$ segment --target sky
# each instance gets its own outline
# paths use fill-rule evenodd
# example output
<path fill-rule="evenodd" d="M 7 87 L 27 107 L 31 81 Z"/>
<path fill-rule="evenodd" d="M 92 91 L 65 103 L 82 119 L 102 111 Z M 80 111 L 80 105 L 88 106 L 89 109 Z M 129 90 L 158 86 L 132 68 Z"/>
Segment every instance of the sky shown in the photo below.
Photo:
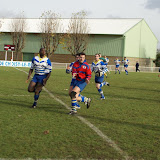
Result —
<path fill-rule="evenodd" d="M 39 18 L 44 11 L 46 11 L 50 10 L 61 15 L 61 18 L 70 18 L 72 14 L 83 10 L 87 12 L 87 18 L 144 18 L 144 19 L 147 23 L 157 38 L 159 42 L 158 45 L 159 50 L 160 48 L 160 19 L 159 21 L 160 15 L 160 0 L 29 0 L 25 1 L 21 0 L 4 0 L 6 1 L 1 1 L 0 14 L 0 18 L 15 18 L 22 12 L 24 12 L 25 17 L 28 18 Z"/>

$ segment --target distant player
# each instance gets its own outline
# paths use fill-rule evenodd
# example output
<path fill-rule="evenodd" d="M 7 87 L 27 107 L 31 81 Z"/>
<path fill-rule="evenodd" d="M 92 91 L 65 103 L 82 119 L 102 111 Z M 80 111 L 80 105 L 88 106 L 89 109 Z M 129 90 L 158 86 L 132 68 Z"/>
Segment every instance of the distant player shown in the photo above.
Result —
<path fill-rule="evenodd" d="M 109 60 L 105 55 L 104 57 L 106 61 L 105 65 L 106 63 L 106 67 L 107 66 L 109 62 Z"/>
<path fill-rule="evenodd" d="M 104 57 L 106 61 L 106 62 L 103 63 L 106 65 L 107 68 L 109 61 L 109 57 L 108 59 L 105 55 Z M 106 79 L 107 77 L 107 73 L 105 73 Z M 108 71 L 110 75 L 110 71 L 108 69 Z"/>
<path fill-rule="evenodd" d="M 45 55 L 45 49 L 43 48 L 41 48 L 39 52 L 39 55 L 34 57 L 32 60 L 31 67 L 29 71 L 28 77 L 26 81 L 27 84 L 29 79 L 34 69 L 35 73 L 35 74 L 28 87 L 28 92 L 33 92 L 35 93 L 34 98 L 34 102 L 32 106 L 32 108 L 36 108 L 37 106 L 37 102 L 39 98 L 39 95 L 41 91 L 43 86 L 45 86 L 47 81 L 49 78 L 51 74 L 52 69 L 51 62 Z"/>
<path fill-rule="evenodd" d="M 71 115 L 76 114 L 77 112 L 77 107 L 79 110 L 79 106 L 77 106 L 78 102 L 85 102 L 87 106 L 88 109 L 90 107 L 91 99 L 80 95 L 80 91 L 81 93 L 83 90 L 89 82 L 91 77 L 91 71 L 90 67 L 86 61 L 85 58 L 86 57 L 85 53 L 81 52 L 83 53 L 80 53 L 79 61 L 77 61 L 73 64 L 72 71 L 72 76 L 76 79 L 74 83 L 73 88 L 70 94 L 71 98 L 71 104 L 72 110 L 68 113 Z"/>
<path fill-rule="evenodd" d="M 107 56 L 103 57 L 102 56 L 100 52 L 99 54 L 99 59 L 105 64 L 106 64 L 107 67 L 109 60 L 109 58 L 107 62 L 107 59 L 105 57 Z M 106 76 L 107 79 L 107 73 L 103 74 Z M 109 70 L 108 71 L 109 73 Z"/>
<path fill-rule="evenodd" d="M 119 67 L 121 62 L 117 57 L 116 60 L 114 60 L 116 66 L 115 67 L 115 74 L 117 73 L 117 69 L 118 71 L 120 75 L 120 72 Z"/>
<path fill-rule="evenodd" d="M 105 99 L 105 97 L 101 88 L 105 85 L 108 85 L 109 87 L 109 83 L 104 81 L 104 75 L 108 70 L 106 66 L 107 65 L 103 63 L 99 58 L 100 58 L 99 54 L 95 54 L 95 60 L 96 61 L 92 62 L 91 69 L 92 73 L 94 70 L 95 74 L 95 79 L 96 87 L 101 96 L 101 99 Z"/>
<path fill-rule="evenodd" d="M 123 61 L 122 59 L 122 63 L 124 63 L 124 67 L 126 75 L 128 75 L 128 70 L 127 70 L 129 62 L 129 61 L 125 56 Z"/>
<path fill-rule="evenodd" d="M 66 72 L 68 74 L 72 73 L 72 68 L 74 63 L 79 60 L 79 54 L 76 54 L 75 57 L 75 62 L 69 63 L 71 64 L 67 67 Z M 73 88 L 74 83 L 75 79 L 75 77 L 72 77 L 72 79 L 70 85 L 69 92 L 69 96 L 72 96 L 70 94 Z"/>

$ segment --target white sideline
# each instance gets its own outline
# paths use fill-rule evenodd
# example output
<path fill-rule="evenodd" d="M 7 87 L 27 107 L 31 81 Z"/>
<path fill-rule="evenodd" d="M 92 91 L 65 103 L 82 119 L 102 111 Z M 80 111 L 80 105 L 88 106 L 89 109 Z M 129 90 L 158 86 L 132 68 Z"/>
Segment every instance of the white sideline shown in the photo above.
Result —
<path fill-rule="evenodd" d="M 80 118 L 80 120 L 94 131 L 103 139 L 115 150 L 125 159 L 128 160 L 132 158 L 128 156 L 128 154 L 118 147 L 116 143 L 113 141 L 106 135 L 95 126 L 87 120 L 81 116 L 77 115 L 75 115 L 79 120 Z M 71 110 L 71 108 L 62 101 L 54 96 L 53 94 L 44 87 L 43 86 L 43 90 L 47 92 L 50 96 L 50 97 L 54 99 L 58 102 L 64 106 L 69 110 Z M 16 69 L 27 74 L 28 74 L 27 72 L 22 70 L 18 68 L 14 68 Z"/>

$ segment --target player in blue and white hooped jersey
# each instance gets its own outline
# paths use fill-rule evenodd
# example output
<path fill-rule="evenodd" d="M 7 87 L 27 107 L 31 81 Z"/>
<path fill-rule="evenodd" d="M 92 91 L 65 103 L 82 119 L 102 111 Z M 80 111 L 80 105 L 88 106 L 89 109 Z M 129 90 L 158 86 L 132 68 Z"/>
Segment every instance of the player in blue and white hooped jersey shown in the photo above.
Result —
<path fill-rule="evenodd" d="M 51 74 L 52 68 L 51 62 L 45 55 L 45 49 L 43 48 L 41 48 L 39 52 L 39 55 L 34 57 L 32 60 L 31 67 L 29 71 L 28 77 L 26 81 L 27 84 L 29 79 L 34 69 L 35 74 L 30 83 L 28 87 L 28 92 L 33 92 L 35 93 L 34 98 L 34 102 L 32 106 L 32 108 L 36 108 L 38 99 L 39 99 L 39 95 L 41 91 L 43 86 L 45 86 L 45 85 Z"/>
<path fill-rule="evenodd" d="M 106 64 L 106 68 L 109 62 L 109 57 L 108 59 L 105 55 L 104 57 L 106 61 L 106 62 L 103 63 Z M 107 73 L 103 74 L 106 76 L 107 79 Z M 108 69 L 108 71 L 110 75 L 110 71 Z"/>
<path fill-rule="evenodd" d="M 116 75 L 118 69 L 119 73 L 120 75 L 120 72 L 119 67 L 121 62 L 117 57 L 116 60 L 114 60 L 116 66 L 115 69 L 115 73 Z"/>
<path fill-rule="evenodd" d="M 124 67 L 126 75 L 128 75 L 128 70 L 127 70 L 129 62 L 129 61 L 125 56 L 123 61 L 122 59 L 122 63 L 124 63 Z"/>
<path fill-rule="evenodd" d="M 99 54 L 95 54 L 95 60 L 96 61 L 92 62 L 91 69 L 92 72 L 95 72 L 95 79 L 96 87 L 101 96 L 101 99 L 105 99 L 105 97 L 101 88 L 105 85 L 108 85 L 109 87 L 109 83 L 102 80 L 104 80 L 104 75 L 108 70 L 106 66 L 107 65 L 103 63 L 99 58 L 100 58 Z"/>
<path fill-rule="evenodd" d="M 109 57 L 108 59 L 105 55 L 104 57 L 106 61 L 105 65 L 106 63 L 106 67 L 107 66 L 109 62 Z"/>

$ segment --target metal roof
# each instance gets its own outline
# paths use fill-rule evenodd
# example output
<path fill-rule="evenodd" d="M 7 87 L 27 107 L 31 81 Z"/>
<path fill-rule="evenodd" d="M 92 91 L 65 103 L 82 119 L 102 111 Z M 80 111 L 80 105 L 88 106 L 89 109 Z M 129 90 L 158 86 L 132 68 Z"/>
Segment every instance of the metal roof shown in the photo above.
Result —
<path fill-rule="evenodd" d="M 137 24 L 143 19 L 86 19 L 86 21 L 88 21 L 89 30 L 89 34 L 103 34 L 118 35 L 122 35 Z M 41 21 L 38 17 L 37 19 L 26 19 L 27 25 L 27 27 L 25 31 L 27 33 L 41 33 L 39 28 L 40 22 Z M 13 19 L 0 19 L 2 25 L 0 29 L 0 32 L 11 32 L 11 23 Z M 58 32 L 60 33 L 64 33 L 67 31 L 67 27 L 70 19 L 60 19 L 61 27 L 61 31 Z"/>

